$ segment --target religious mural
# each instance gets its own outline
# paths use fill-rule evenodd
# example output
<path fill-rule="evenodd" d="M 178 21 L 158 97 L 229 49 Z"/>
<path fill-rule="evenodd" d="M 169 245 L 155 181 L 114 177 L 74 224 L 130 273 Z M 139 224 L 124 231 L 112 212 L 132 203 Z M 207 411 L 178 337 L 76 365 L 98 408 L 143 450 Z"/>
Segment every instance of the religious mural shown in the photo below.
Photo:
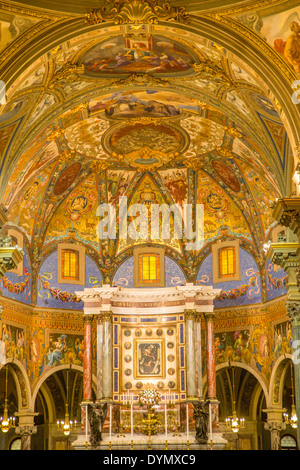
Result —
<path fill-rule="evenodd" d="M 93 99 L 89 104 L 89 112 L 92 114 L 104 112 L 107 117 L 116 118 L 129 118 L 148 117 L 157 118 L 174 117 L 178 116 L 185 111 L 196 113 L 199 111 L 199 105 L 195 99 L 180 95 L 178 93 L 161 90 L 150 89 L 133 91 L 133 90 L 118 92 L 103 96 L 99 99 Z"/>
<path fill-rule="evenodd" d="M 299 8 L 298 7 L 285 10 L 287 11 L 272 14 L 262 17 L 262 25 L 259 31 L 266 40 L 284 59 L 294 70 L 298 74 L 300 74 L 300 41 L 299 37 L 300 27 L 300 17 Z"/>
<path fill-rule="evenodd" d="M 236 331 L 232 331 L 219 333 L 215 334 L 215 356 L 217 364 L 224 362 L 243 362 L 247 364 L 250 364 L 252 357 L 252 352 L 250 340 L 250 330 L 238 330 Z"/>
<path fill-rule="evenodd" d="M 19 360 L 23 365 L 26 364 L 27 355 L 26 340 L 26 328 L 6 323 L 2 322 L 1 339 L 5 346 L 5 358 L 15 359 Z"/>
<path fill-rule="evenodd" d="M 90 74 L 112 74 L 145 72 L 150 73 L 168 74 L 173 73 L 179 74 L 185 73 L 191 70 L 191 64 L 195 61 L 195 57 L 191 57 L 191 52 L 178 41 L 173 40 L 169 37 L 157 35 L 149 35 L 146 37 L 133 37 L 113 36 L 99 43 L 88 50 L 84 55 L 81 60 L 85 67 L 86 72 Z"/>
<path fill-rule="evenodd" d="M 261 282 L 258 267 L 252 256 L 243 249 L 240 248 L 240 271 L 241 277 L 240 281 L 230 281 L 213 284 L 212 275 L 212 254 L 207 256 L 201 265 L 197 277 L 197 285 L 211 285 L 215 288 L 221 289 L 221 292 L 214 301 L 215 308 L 222 308 L 231 306 L 252 304 L 261 302 Z"/>
<path fill-rule="evenodd" d="M 53 241 L 66 237 L 68 233 L 72 232 L 77 234 L 78 240 L 87 241 L 97 250 L 99 249 L 98 239 L 96 230 L 99 219 L 96 214 L 98 205 L 97 182 L 94 174 L 92 174 L 73 190 L 65 200 L 59 207 L 53 216 L 48 227 L 45 240 L 45 245 Z M 76 177 L 81 167 L 81 163 L 74 163 L 63 172 L 59 177 L 54 187 L 54 193 L 58 195 L 65 191 L 69 187 Z"/>
<path fill-rule="evenodd" d="M 75 309 L 80 311 L 83 307 L 83 302 L 76 296 L 75 291 L 83 290 L 87 286 L 91 287 L 95 285 L 99 285 L 102 281 L 102 277 L 100 272 L 96 265 L 89 256 L 85 255 L 85 285 L 57 283 L 57 271 L 58 255 L 56 250 L 55 252 L 48 256 L 40 268 L 38 279 L 38 286 L 37 305 L 42 307 L 46 306 L 51 308 Z"/>

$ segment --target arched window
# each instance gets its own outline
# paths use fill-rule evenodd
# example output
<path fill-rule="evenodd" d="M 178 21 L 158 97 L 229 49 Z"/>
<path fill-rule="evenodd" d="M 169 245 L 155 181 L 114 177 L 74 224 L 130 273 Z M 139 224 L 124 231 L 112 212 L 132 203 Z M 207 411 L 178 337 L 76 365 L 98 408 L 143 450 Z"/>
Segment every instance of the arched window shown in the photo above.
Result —
<path fill-rule="evenodd" d="M 16 438 L 10 443 L 9 450 L 21 450 L 21 438 Z"/>
<path fill-rule="evenodd" d="M 281 449 L 284 450 L 297 450 L 297 442 L 295 438 L 291 435 L 284 435 L 281 439 Z"/>

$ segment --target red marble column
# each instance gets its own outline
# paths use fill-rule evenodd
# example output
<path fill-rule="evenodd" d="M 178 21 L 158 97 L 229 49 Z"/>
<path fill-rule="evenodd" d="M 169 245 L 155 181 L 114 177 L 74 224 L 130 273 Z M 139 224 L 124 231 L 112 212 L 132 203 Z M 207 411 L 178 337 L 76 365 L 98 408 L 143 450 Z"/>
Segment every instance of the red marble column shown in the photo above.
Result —
<path fill-rule="evenodd" d="M 92 323 L 93 315 L 84 315 L 84 347 L 83 370 L 83 400 L 88 401 L 92 399 Z"/>
<path fill-rule="evenodd" d="M 214 336 L 214 325 L 213 320 L 214 318 L 214 314 L 205 313 L 206 325 L 206 330 L 207 352 L 207 377 L 208 395 L 208 399 L 212 398 L 216 398 L 216 378 L 215 359 Z"/>

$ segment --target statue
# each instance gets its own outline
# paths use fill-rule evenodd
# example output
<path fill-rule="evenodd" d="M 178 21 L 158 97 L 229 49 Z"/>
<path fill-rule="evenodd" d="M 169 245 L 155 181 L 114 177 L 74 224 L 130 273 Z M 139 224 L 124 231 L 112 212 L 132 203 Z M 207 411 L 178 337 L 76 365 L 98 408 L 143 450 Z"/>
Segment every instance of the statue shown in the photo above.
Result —
<path fill-rule="evenodd" d="M 88 404 L 88 416 L 90 425 L 91 433 L 90 437 L 91 447 L 95 448 L 100 445 L 102 438 L 103 425 L 107 415 L 107 403 L 103 404 L 97 403 L 92 405 Z"/>
<path fill-rule="evenodd" d="M 208 421 L 209 417 L 208 402 L 198 401 L 197 402 L 193 402 L 194 410 L 194 414 L 196 434 L 196 439 L 199 444 L 206 444 L 208 440 L 207 432 L 208 428 Z"/>

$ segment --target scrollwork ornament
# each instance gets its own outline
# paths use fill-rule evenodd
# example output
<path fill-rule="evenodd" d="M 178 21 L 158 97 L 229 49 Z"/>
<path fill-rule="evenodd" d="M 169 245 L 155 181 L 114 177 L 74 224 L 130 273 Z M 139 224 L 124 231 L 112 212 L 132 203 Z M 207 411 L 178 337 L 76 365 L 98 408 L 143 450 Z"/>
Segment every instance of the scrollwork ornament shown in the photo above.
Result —
<path fill-rule="evenodd" d="M 89 9 L 86 15 L 85 22 L 88 24 L 100 24 L 104 22 L 113 22 L 116 24 L 157 24 L 159 20 L 166 21 L 176 21 L 185 23 L 189 21 L 189 17 L 184 6 L 172 6 L 168 1 L 164 0 L 107 0 L 102 7 L 98 9 Z"/>

